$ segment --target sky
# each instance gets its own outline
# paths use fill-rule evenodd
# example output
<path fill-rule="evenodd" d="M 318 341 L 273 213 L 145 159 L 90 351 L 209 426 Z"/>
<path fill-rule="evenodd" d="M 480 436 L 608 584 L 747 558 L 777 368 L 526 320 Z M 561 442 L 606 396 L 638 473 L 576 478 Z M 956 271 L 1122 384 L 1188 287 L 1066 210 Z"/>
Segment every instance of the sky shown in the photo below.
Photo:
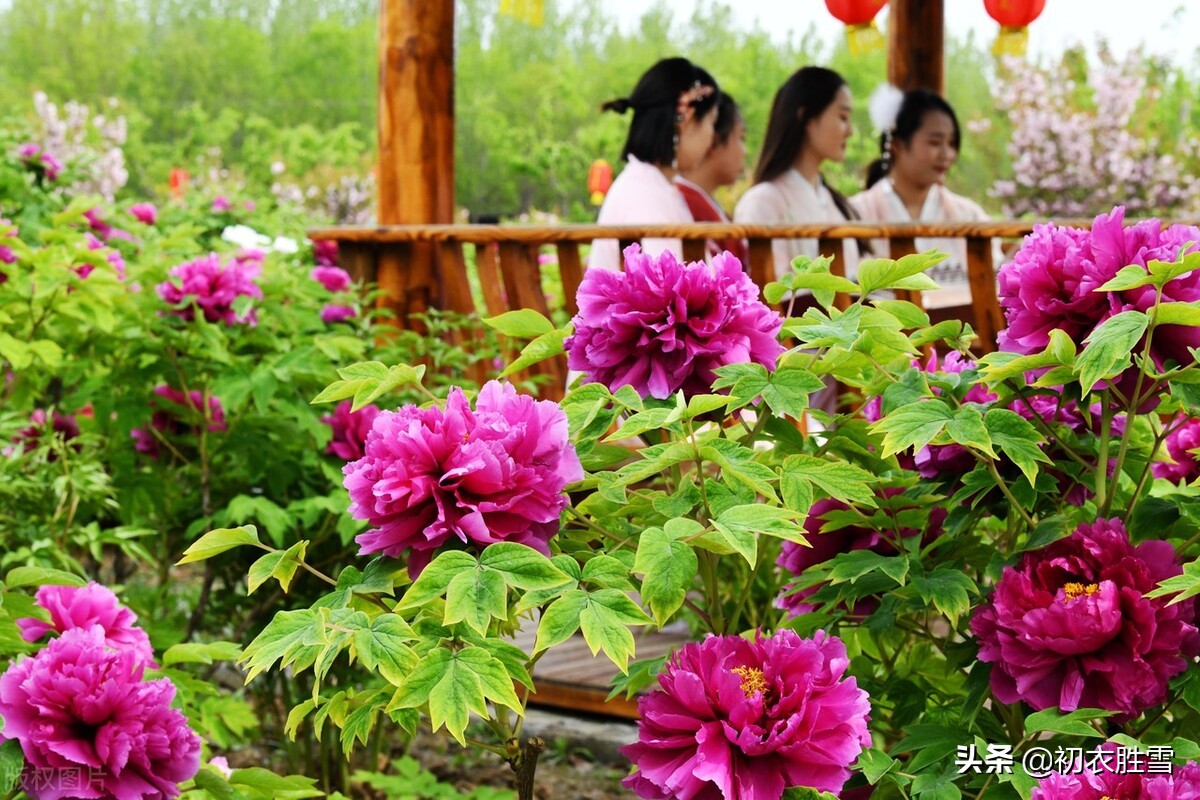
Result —
<path fill-rule="evenodd" d="M 1200 2 L 1193 0 L 1049 0 L 1043 13 L 1030 28 L 1030 52 L 1036 55 L 1056 55 L 1075 43 L 1093 48 L 1099 36 L 1106 38 L 1115 54 L 1121 55 L 1143 44 L 1149 54 L 1165 56 L 1180 66 L 1196 67 L 1200 62 Z M 823 0 L 720 0 L 732 8 L 739 27 L 746 30 L 757 26 L 784 40 L 791 31 L 800 36 L 814 23 L 822 40 L 841 35 L 843 26 L 828 13 Z M 945 0 L 947 34 L 963 39 L 973 30 L 977 41 L 990 44 L 999 26 L 987 16 L 982 0 Z M 623 30 L 632 30 L 651 2 L 647 0 L 606 0 L 605 9 L 617 17 Z M 687 19 L 699 4 L 708 8 L 717 0 L 658 0 L 672 11 L 676 20 Z M 878 19 L 886 20 L 886 7 Z"/>

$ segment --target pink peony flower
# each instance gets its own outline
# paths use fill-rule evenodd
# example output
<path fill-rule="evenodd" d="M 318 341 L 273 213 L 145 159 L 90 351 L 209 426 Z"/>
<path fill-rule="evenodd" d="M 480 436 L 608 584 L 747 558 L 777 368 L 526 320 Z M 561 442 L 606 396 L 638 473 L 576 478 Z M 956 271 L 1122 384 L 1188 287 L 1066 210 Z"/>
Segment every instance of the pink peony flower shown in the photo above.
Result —
<path fill-rule="evenodd" d="M 335 240 L 313 240 L 314 260 L 318 266 L 337 266 L 339 261 L 338 254 L 338 242 Z"/>
<path fill-rule="evenodd" d="M 336 266 L 317 266 L 310 272 L 310 277 L 322 284 L 325 289 L 330 292 L 341 292 L 351 284 L 351 278 L 348 272 Z"/>
<path fill-rule="evenodd" d="M 327 324 L 334 324 L 353 319 L 357 317 L 357 311 L 353 306 L 343 305 L 328 304 L 321 309 L 320 316 L 321 320 Z"/>
<path fill-rule="evenodd" d="M 113 650 L 127 650 L 135 654 L 141 663 L 156 668 L 153 649 L 145 632 L 136 626 L 137 616 L 129 609 L 121 604 L 111 589 L 91 581 L 85 587 L 48 585 L 40 587 L 35 595 L 37 604 L 48 611 L 51 619 L 49 623 L 33 617 L 18 619 L 17 623 L 25 640 L 34 643 L 50 632 L 61 634 L 73 629 L 85 629 L 98 625 L 103 631 L 106 644 Z"/>
<path fill-rule="evenodd" d="M 408 572 L 415 577 L 444 544 L 458 542 L 484 547 L 498 541 L 520 542 L 548 555 L 547 541 L 559 530 L 560 515 L 566 503 L 565 486 L 583 478 L 582 466 L 568 438 L 566 415 L 557 404 L 518 394 L 512 386 L 490 380 L 479 392 L 474 411 L 460 388 L 452 389 L 444 408 L 407 406 L 378 414 L 366 439 L 364 457 L 343 466 L 344 484 L 351 498 L 350 514 L 370 522 L 372 529 L 357 537 L 361 554 L 381 553 L 395 558 L 408 551 Z"/>
<path fill-rule="evenodd" d="M 219 772 L 227 779 L 231 777 L 233 772 L 229 765 L 226 757 L 222 756 L 215 756 L 210 759 L 209 764 Z"/>
<path fill-rule="evenodd" d="M 1171 424 L 1174 429 L 1167 437 L 1165 443 L 1169 461 L 1159 461 L 1152 466 L 1154 477 L 1166 479 L 1177 484 L 1188 484 L 1200 476 L 1200 462 L 1195 454 L 1200 447 L 1200 418 L 1190 418 L 1182 421 L 1176 418 Z"/>
<path fill-rule="evenodd" d="M 140 222 L 151 227 L 157 223 L 158 212 L 156 206 L 151 203 L 140 203 L 134 205 L 129 208 L 129 213 Z"/>
<path fill-rule="evenodd" d="M 244 324 L 254 325 L 258 323 L 255 310 L 251 309 L 240 314 L 234 310 L 233 303 L 240 297 L 263 298 L 262 291 L 255 281 L 261 268 L 258 263 L 251 261 L 222 265 L 216 253 L 210 254 L 172 268 L 169 274 L 180 283 L 169 280 L 157 285 L 158 295 L 169 305 L 177 306 L 170 312 L 188 321 L 194 320 L 196 305 L 200 308 L 205 319 L 210 322 L 220 321 L 227 325 Z"/>
<path fill-rule="evenodd" d="M 639 741 L 621 749 L 638 769 L 622 783 L 643 798 L 695 798 L 699 800 L 767 800 L 781 797 L 786 787 L 801 786 L 839 793 L 861 751 L 872 743 L 866 724 L 870 708 L 868 696 L 846 672 L 849 662 L 843 642 L 820 631 L 807 640 L 790 630 L 781 630 L 771 637 L 747 640 L 737 636 L 709 636 L 703 642 L 686 644 L 672 655 L 658 678 L 660 689 L 639 698 Z"/>
<path fill-rule="evenodd" d="M 1174 767 L 1170 774 L 1118 769 L 1117 750 L 1110 742 L 1086 753 L 1082 764 L 1077 756 L 1071 770 L 1054 773 L 1040 780 L 1032 791 L 1031 800 L 1154 800 L 1200 800 L 1200 764 L 1191 762 L 1181 767 Z"/>
<path fill-rule="evenodd" d="M 352 405 L 351 401 L 347 400 L 338 404 L 332 414 L 323 415 L 320 420 L 331 427 L 333 436 L 325 451 L 346 461 L 355 461 L 363 457 L 365 443 L 374 422 L 381 410 L 372 403 L 356 411 L 351 411 Z"/>
<path fill-rule="evenodd" d="M 146 799 L 178 797 L 180 783 L 193 778 L 200 766 L 200 741 L 181 712 L 170 707 L 176 689 L 167 678 L 143 682 L 144 665 L 133 650 L 109 648 L 102 626 L 69 629 L 33 657 L 14 662 L 0 678 L 0 715 L 5 719 L 3 737 L 19 741 L 27 763 L 21 779 L 26 792 L 38 800 L 81 797 Z"/>
<path fill-rule="evenodd" d="M 579 313 L 574 320 L 574 334 L 564 342 L 570 368 L 584 373 L 588 381 L 602 383 L 613 391 L 630 384 L 642 395 L 664 399 L 681 389 L 687 394 L 710 393 L 716 367 L 750 361 L 773 369 L 784 349 L 777 340 L 783 318 L 760 301 L 759 292 L 734 256 L 723 252 L 710 263 L 680 264 L 669 250 L 654 258 L 645 255 L 636 243 L 624 251 L 625 271 L 588 270 L 578 292 Z"/>
<path fill-rule="evenodd" d="M 107 246 L 89 232 L 86 238 L 88 249 L 93 251 L 106 250 L 105 257 L 114 270 L 120 280 L 125 280 L 127 265 L 120 252 Z M 94 270 L 94 265 L 87 262 L 75 268 L 76 273 L 82 278 L 86 279 Z"/>
<path fill-rule="evenodd" d="M 920 507 L 917 503 L 896 497 L 903 491 L 897 488 L 889 488 L 882 491 L 879 512 L 883 519 L 871 524 L 850 525 L 827 530 L 826 514 L 849 510 L 850 506 L 838 500 L 826 498 L 813 503 L 804 526 L 809 547 L 786 541 L 775 563 L 787 574 L 798 577 L 809 567 L 824 563 L 839 554 L 859 550 L 870 550 L 884 556 L 899 555 L 895 537 L 885 536 L 881 531 L 896 530 L 901 538 L 920 536 L 927 543 L 941 536 L 947 512 L 944 507 L 934 506 L 930 509 L 928 524 L 924 531 L 909 527 L 899 527 L 899 515 L 909 516 Z M 823 587 L 818 585 L 792 592 L 793 584 L 788 584 L 776 602 L 777 607 L 787 610 L 793 617 L 814 611 L 816 607 L 805 600 Z M 877 604 L 866 600 L 858 602 L 853 611 L 856 616 L 863 616 L 873 612 Z"/>
<path fill-rule="evenodd" d="M 18 154 L 25 166 L 33 171 L 38 178 L 44 177 L 48 181 L 56 181 L 62 169 L 62 164 L 51 154 L 34 143 L 26 143 L 18 148 Z"/>
<path fill-rule="evenodd" d="M 1173 547 L 1166 541 L 1148 541 L 1134 547 L 1122 523 L 1115 519 L 1080 525 L 1070 536 L 1022 556 L 1016 567 L 1006 567 L 992 597 L 973 616 L 970 628 L 980 643 L 979 660 L 992 663 L 991 684 L 994 695 L 1004 703 L 1024 701 L 1037 710 L 1055 707 L 1068 712 L 1084 707 L 1111 709 L 1127 720 L 1164 700 L 1169 680 L 1186 669 L 1188 659 L 1200 652 L 1193 600 L 1168 606 L 1169 598 L 1152 599 L 1145 597 L 1161 580 L 1182 573 Z"/>
<path fill-rule="evenodd" d="M 229 211 L 232 207 L 228 198 L 222 195 L 218 195 L 214 199 L 211 205 L 211 211 L 215 213 L 221 213 Z"/>

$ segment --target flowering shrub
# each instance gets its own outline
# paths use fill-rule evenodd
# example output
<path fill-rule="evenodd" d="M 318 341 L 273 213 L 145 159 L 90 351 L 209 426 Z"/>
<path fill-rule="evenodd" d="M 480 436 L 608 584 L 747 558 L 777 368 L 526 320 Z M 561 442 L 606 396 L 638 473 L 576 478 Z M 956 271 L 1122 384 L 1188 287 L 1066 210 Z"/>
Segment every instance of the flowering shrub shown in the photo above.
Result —
<path fill-rule="evenodd" d="M 931 326 L 921 310 L 883 292 L 929 288 L 934 255 L 862 262 L 856 284 L 830 274 L 828 260 L 804 261 L 765 293 L 771 301 L 808 288 L 821 305 L 785 321 L 765 309 L 727 258 L 708 268 L 627 251 L 627 274 L 588 273 L 574 325 L 561 330 L 519 311 L 488 321 L 507 336 L 533 338 L 510 372 L 562 349 L 583 374 L 552 414 L 569 437 L 515 415 L 483 417 L 500 387 L 486 386 L 472 410 L 467 391 L 375 416 L 361 458 L 344 466 L 352 511 L 374 528 L 357 538 L 365 554 L 384 553 L 364 570 L 406 567 L 415 580 L 391 579 L 372 594 L 380 610 L 358 615 L 337 588 L 316 606 L 277 616 L 242 654 L 253 677 L 274 667 L 305 670 L 324 646 L 304 644 L 337 626 L 339 647 L 387 682 L 379 694 L 354 695 L 364 713 L 385 708 L 405 726 L 423 718 L 463 742 L 473 713 L 494 737 L 479 743 L 508 760 L 529 798 L 538 745 L 519 734 L 523 700 L 508 687 L 529 684 L 534 663 L 577 632 L 621 669 L 616 689 L 642 695 L 638 741 L 624 749 L 636 768 L 625 783 L 642 797 L 775 798 L 814 792 L 925 798 L 1054 796 L 1069 789 L 1141 798 L 1187 791 L 1189 768 L 1108 785 L 1105 778 L 972 768 L 969 749 L 1056 747 L 1065 753 L 1094 738 L 1120 748 L 1172 745 L 1181 759 L 1199 752 L 1200 704 L 1189 691 L 1200 640 L 1195 623 L 1200 506 L 1154 475 L 1158 460 L 1185 463 L 1197 365 L 1184 343 L 1200 325 L 1200 304 L 1187 293 L 1199 258 L 1190 231 L 1147 222 L 1126 228 L 1119 208 L 1082 232 L 1040 227 L 1000 278 L 1008 327 L 997 354 L 970 354 L 971 331 L 956 320 Z M 418 368 L 358 365 L 317 398 L 365 405 L 392 387 L 421 381 Z M 665 659 L 637 663 L 632 628 L 683 620 L 698 639 Z M 807 408 L 830 375 L 870 399 L 863 409 L 832 415 Z M 187 561 L 240 545 L 265 546 L 252 528 L 214 530 L 192 546 Z M 507 637 L 527 611 L 537 632 L 532 648 L 519 649 Z M 793 340 L 792 350 L 764 344 L 767 332 Z M 568 447 L 582 469 L 555 470 Z M 815 436 L 797 431 L 806 417 L 823 423 Z M 833 303 L 836 291 L 857 295 L 844 311 Z M 351 430 L 345 406 L 329 418 Z M 358 734 L 347 724 L 342 743 L 351 747 Z M 510 530 L 524 539 L 494 541 Z"/>
<path fill-rule="evenodd" d="M 991 191 L 1004 202 L 1006 215 L 1039 217 L 1092 215 L 1115 204 L 1124 204 L 1132 213 L 1174 215 L 1194 206 L 1200 196 L 1200 182 L 1183 167 L 1184 153 L 1173 143 L 1160 140 L 1147 112 L 1161 92 L 1159 87 L 1148 84 L 1148 66 L 1138 53 L 1132 52 L 1121 62 L 1103 50 L 1097 62 L 1083 75 L 1072 69 L 1068 57 L 1048 68 L 1016 57 L 1004 60 L 995 96 L 996 110 L 1011 120 L 1012 134 L 1007 144 L 1013 175 L 1011 180 L 996 180 Z"/>

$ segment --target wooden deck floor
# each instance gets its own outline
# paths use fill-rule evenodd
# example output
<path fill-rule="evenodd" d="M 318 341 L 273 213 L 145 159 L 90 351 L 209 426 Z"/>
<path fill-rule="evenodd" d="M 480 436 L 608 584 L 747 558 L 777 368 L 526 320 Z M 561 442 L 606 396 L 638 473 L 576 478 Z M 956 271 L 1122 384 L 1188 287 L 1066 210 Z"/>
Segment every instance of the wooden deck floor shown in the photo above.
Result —
<path fill-rule="evenodd" d="M 537 663 L 533 676 L 537 692 L 528 698 L 531 705 L 631 719 L 637 719 L 636 701 L 618 697 L 606 702 L 610 689 L 610 682 L 620 671 L 602 652 L 593 657 L 582 634 L 576 634 L 570 640 L 549 650 Z M 691 640 L 687 634 L 645 630 L 635 635 L 637 659 L 656 658 Z M 519 632 L 515 643 L 527 652 L 532 652 L 536 634 L 536 625 Z"/>

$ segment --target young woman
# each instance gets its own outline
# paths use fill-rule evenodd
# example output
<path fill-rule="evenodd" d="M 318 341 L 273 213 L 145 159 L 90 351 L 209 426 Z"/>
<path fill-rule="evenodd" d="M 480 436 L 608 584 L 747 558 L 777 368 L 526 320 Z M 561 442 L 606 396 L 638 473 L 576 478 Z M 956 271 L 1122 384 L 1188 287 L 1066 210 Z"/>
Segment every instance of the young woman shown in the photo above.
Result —
<path fill-rule="evenodd" d="M 873 122 L 881 129 L 881 156 L 868 167 L 865 190 L 851 198 L 851 203 L 865 221 L 886 223 L 987 221 L 990 217 L 976 202 L 952 192 L 944 186 L 946 175 L 957 159 L 961 144 L 961 133 L 954 110 L 941 96 L 924 88 L 902 93 L 891 87 L 882 87 L 872 99 Z M 966 241 L 960 239 L 917 239 L 915 245 L 918 252 L 938 248 L 951 257 L 934 269 L 941 284 L 965 281 Z M 877 240 L 872 246 L 877 256 L 888 256 L 887 240 Z M 897 102 L 880 99 L 885 92 L 895 93 Z M 995 256 L 998 267 L 1000 253 L 997 244 Z"/>
<path fill-rule="evenodd" d="M 800 69 L 783 84 L 775 95 L 762 148 L 754 175 L 754 184 L 743 196 L 735 209 L 734 220 L 739 223 L 770 224 L 796 224 L 840 222 L 857 217 L 846 199 L 823 181 L 820 166 L 827 161 L 844 161 L 847 143 L 853 131 L 851 119 L 852 98 L 844 79 L 832 70 L 811 66 Z M 784 274 L 789 270 L 792 259 L 798 255 L 817 256 L 818 244 L 815 239 L 775 240 L 773 252 L 777 274 Z M 842 256 L 847 276 L 853 277 L 859 256 L 857 242 L 847 239 Z"/>
<path fill-rule="evenodd" d="M 746 157 L 745 124 L 737 104 L 729 94 L 723 92 L 718 102 L 713 144 L 703 159 L 693 167 L 676 175 L 675 182 L 696 222 L 731 222 L 728 216 L 714 197 L 716 189 L 736 183 L 744 171 Z M 748 267 L 748 245 L 743 239 L 726 238 L 718 240 L 708 240 L 707 249 L 709 257 L 727 249 Z"/>
<path fill-rule="evenodd" d="M 674 183 L 675 175 L 697 164 L 712 147 L 719 91 L 715 81 L 709 73 L 684 58 L 675 57 L 659 61 L 643 75 L 629 96 L 605 103 L 602 109 L 623 113 L 634 111 L 622 157 L 628 163 L 613 183 L 600 210 L 597 223 L 610 225 L 688 224 L 695 221 Z M 594 240 L 589 258 L 589 267 L 620 269 L 621 261 L 618 241 L 614 239 Z M 655 255 L 669 248 L 682 259 L 682 245 L 679 239 L 646 239 L 641 242 L 643 251 Z"/>

